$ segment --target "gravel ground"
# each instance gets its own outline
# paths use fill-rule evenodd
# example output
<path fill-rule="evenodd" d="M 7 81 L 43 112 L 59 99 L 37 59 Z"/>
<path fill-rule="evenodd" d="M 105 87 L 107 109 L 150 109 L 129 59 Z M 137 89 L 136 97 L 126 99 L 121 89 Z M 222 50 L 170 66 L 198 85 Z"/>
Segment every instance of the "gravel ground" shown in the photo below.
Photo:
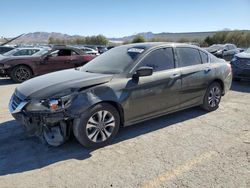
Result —
<path fill-rule="evenodd" d="M 0 79 L 0 183 L 0 187 L 47 187 L 142 187 L 246 187 L 250 187 L 250 82 L 234 82 L 229 93 L 223 98 L 219 109 L 215 112 L 207 113 L 198 108 L 194 108 L 179 112 L 122 129 L 113 144 L 97 150 L 86 150 L 74 138 L 59 148 L 47 147 L 39 139 L 27 137 L 17 122 L 13 120 L 7 109 L 9 98 L 17 85 L 8 80 Z"/>

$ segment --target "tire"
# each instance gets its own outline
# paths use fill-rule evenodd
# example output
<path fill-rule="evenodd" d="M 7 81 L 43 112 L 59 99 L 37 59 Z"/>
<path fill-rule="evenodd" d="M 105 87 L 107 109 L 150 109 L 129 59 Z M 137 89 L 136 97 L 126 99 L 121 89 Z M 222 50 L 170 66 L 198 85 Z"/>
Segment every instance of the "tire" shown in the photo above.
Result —
<path fill-rule="evenodd" d="M 106 145 L 112 141 L 117 134 L 118 131 L 120 126 L 120 117 L 118 112 L 115 107 L 107 103 L 99 103 L 86 112 L 87 113 L 82 114 L 79 121 L 73 125 L 73 132 L 76 138 L 84 147 L 91 148 L 97 148 L 102 147 Z"/>
<path fill-rule="evenodd" d="M 23 82 L 31 78 L 32 76 L 32 71 L 28 66 L 20 65 L 15 67 L 11 70 L 10 75 L 11 79 L 16 82 L 19 83 Z"/>
<path fill-rule="evenodd" d="M 222 93 L 222 89 L 221 85 L 217 82 L 213 82 L 207 89 L 207 90 L 204 97 L 203 102 L 202 108 L 207 111 L 212 111 L 216 110 L 219 106 L 219 104 L 221 99 Z"/>

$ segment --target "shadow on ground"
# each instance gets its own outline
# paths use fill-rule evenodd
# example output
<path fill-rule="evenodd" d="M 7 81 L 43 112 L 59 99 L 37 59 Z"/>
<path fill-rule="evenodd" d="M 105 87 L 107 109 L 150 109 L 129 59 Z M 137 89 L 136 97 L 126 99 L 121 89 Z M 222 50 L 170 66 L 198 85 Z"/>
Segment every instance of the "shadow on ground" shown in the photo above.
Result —
<path fill-rule="evenodd" d="M 26 135 L 25 134 L 22 128 L 16 121 L 13 120 L 0 124 L 0 176 L 28 171 L 38 169 L 55 163 L 61 161 L 72 159 L 83 160 L 91 157 L 91 152 L 94 150 L 88 150 L 83 147 L 74 139 L 72 139 L 63 145 L 56 148 L 47 146 L 47 145 L 37 138 L 31 138 Z M 120 131 L 117 137 L 113 143 L 114 145 L 122 141 L 132 139 L 138 136 L 164 128 L 174 125 L 179 122 L 182 122 L 202 115 L 206 113 L 199 108 L 193 108 L 191 109 L 172 114 L 132 126 L 120 129 Z"/>
<path fill-rule="evenodd" d="M 240 92 L 249 93 L 250 93 L 250 81 L 246 80 L 242 80 L 240 81 L 236 81 L 238 82 L 234 81 L 232 83 L 231 90 Z"/>

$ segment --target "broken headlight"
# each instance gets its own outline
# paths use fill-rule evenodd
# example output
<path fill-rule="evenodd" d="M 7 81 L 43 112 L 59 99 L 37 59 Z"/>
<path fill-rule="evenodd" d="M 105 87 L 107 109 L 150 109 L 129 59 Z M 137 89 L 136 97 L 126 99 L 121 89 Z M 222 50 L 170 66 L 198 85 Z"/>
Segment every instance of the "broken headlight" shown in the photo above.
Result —
<path fill-rule="evenodd" d="M 52 112 L 59 111 L 63 110 L 69 107 L 76 95 L 74 93 L 73 95 L 69 95 L 65 96 L 55 99 L 49 99 L 37 101 L 33 101 L 28 104 L 26 108 L 27 111 L 48 111 Z"/>

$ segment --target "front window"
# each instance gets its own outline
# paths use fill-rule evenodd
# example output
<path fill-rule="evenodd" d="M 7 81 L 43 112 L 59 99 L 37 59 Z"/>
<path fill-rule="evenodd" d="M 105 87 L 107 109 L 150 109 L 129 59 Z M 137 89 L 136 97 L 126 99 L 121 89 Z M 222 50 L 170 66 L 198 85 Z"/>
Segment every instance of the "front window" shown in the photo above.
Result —
<path fill-rule="evenodd" d="M 118 74 L 124 72 L 132 65 L 134 61 L 138 59 L 144 51 L 146 49 L 142 47 L 121 46 L 120 46 L 112 49 L 101 55 L 95 58 L 80 69 L 81 71 L 106 74 Z"/>
<path fill-rule="evenodd" d="M 175 67 L 174 59 L 173 50 L 172 48 L 161 48 L 163 49 L 158 49 L 153 51 L 148 55 L 144 58 L 140 64 L 140 67 L 145 66 L 152 67 L 154 72 L 161 71 L 165 70 L 172 69 Z"/>
<path fill-rule="evenodd" d="M 56 50 L 50 53 L 50 54 L 52 57 L 63 56 L 68 56 L 77 55 L 77 53 L 69 49 L 58 49 L 60 50 Z"/>

